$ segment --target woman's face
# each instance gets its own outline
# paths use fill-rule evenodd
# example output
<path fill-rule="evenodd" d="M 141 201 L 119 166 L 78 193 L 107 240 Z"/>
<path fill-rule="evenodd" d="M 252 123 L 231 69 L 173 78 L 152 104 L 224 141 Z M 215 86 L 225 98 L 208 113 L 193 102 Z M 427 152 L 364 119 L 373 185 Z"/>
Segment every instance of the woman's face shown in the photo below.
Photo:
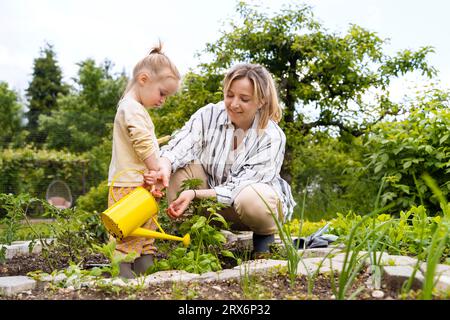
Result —
<path fill-rule="evenodd" d="M 233 124 L 238 128 L 245 130 L 250 128 L 260 105 L 256 100 L 254 96 L 254 90 L 252 82 L 247 78 L 242 78 L 233 81 L 225 95 L 224 100 L 227 112 Z"/>

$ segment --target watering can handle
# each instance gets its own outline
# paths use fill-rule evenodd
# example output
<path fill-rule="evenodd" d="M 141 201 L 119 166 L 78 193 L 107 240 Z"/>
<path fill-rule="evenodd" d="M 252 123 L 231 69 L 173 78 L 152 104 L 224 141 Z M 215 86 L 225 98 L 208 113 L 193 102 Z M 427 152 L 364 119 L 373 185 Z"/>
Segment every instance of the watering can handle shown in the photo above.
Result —
<path fill-rule="evenodd" d="M 115 198 L 113 190 L 115 180 L 122 174 L 129 171 L 135 171 L 143 175 L 144 171 L 135 169 L 124 169 L 115 174 L 111 182 L 110 188 L 109 189 L 109 193 L 114 201 L 116 202 L 119 201 Z M 165 234 L 165 232 L 164 231 L 155 218 L 156 217 L 152 217 L 153 222 L 154 222 L 160 231 L 161 233 Z"/>
<path fill-rule="evenodd" d="M 109 188 L 109 193 L 114 201 L 116 202 L 118 201 L 115 197 L 113 191 L 114 184 L 117 178 L 124 173 L 130 171 L 135 171 L 141 174 L 145 173 L 144 172 L 143 170 L 131 169 L 125 169 L 120 171 L 114 175 L 111 181 L 111 184 Z"/>
<path fill-rule="evenodd" d="M 135 171 L 141 174 L 145 173 L 144 172 L 143 170 L 131 169 L 125 169 L 121 171 L 120 171 L 114 175 L 113 180 L 112 178 L 111 184 L 109 189 L 109 193 L 110 193 L 112 198 L 116 203 L 117 201 L 117 200 L 114 196 L 113 189 L 115 180 L 122 174 L 125 172 L 130 171 Z M 160 145 L 170 140 L 171 136 L 172 135 L 167 135 L 157 139 L 158 144 Z"/>

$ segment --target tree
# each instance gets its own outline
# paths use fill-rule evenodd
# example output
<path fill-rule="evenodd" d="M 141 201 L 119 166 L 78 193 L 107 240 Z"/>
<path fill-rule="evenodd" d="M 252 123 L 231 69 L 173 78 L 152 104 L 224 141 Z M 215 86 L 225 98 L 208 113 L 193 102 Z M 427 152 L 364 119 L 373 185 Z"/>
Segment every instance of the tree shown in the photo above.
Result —
<path fill-rule="evenodd" d="M 67 94 L 68 90 L 67 86 L 62 83 L 62 72 L 57 62 L 53 46 L 47 43 L 44 48 L 40 50 L 40 56 L 34 60 L 32 80 L 25 92 L 29 102 L 28 109 L 26 116 L 28 120 L 27 129 L 29 132 L 28 141 L 40 145 L 45 141 L 47 132 L 38 130 L 38 120 L 40 115 L 49 115 L 57 106 L 58 95 L 63 95 Z"/>
<path fill-rule="evenodd" d="M 22 136 L 22 130 L 21 119 L 23 110 L 21 104 L 19 103 L 17 94 L 12 90 L 8 89 L 8 84 L 4 82 L 0 82 L 0 126 L 2 129 L 0 133 L 0 149 L 7 146 L 11 142 L 19 143 Z"/>
<path fill-rule="evenodd" d="M 46 143 L 49 148 L 60 150 L 64 149 L 69 151 L 78 153 L 88 151 L 93 147 L 102 143 L 103 138 L 110 135 L 118 101 L 122 95 L 127 79 L 123 74 L 116 76 L 111 75 L 112 63 L 108 60 L 97 66 L 93 59 L 88 59 L 79 63 L 78 78 L 74 79 L 76 85 L 70 89 L 70 93 L 64 96 L 59 96 L 57 100 L 57 108 L 49 115 L 41 115 L 39 118 L 40 130 L 48 132 Z"/>
<path fill-rule="evenodd" d="M 155 125 L 155 130 L 158 137 L 170 135 L 177 129 L 181 128 L 188 119 L 200 108 L 210 103 L 215 103 L 223 100 L 223 93 L 221 87 L 222 76 L 208 74 L 200 75 L 191 70 L 183 77 L 183 82 L 180 90 L 176 95 L 169 97 L 162 108 L 149 111 Z"/>
<path fill-rule="evenodd" d="M 213 56 L 212 62 L 201 65 L 205 73 L 223 74 L 225 69 L 238 62 L 249 62 L 262 64 L 273 74 L 278 84 L 280 99 L 285 107 L 282 125 L 288 136 L 305 136 L 316 128 L 331 128 L 339 133 L 345 132 L 358 137 L 374 124 L 380 122 L 388 115 L 396 114 L 400 111 L 399 106 L 390 101 L 388 87 L 391 80 L 409 72 L 418 71 L 431 78 L 437 71 L 426 62 L 427 55 L 434 50 L 430 47 L 423 47 L 416 51 L 404 50 L 392 57 L 383 53 L 383 45 L 386 41 L 379 38 L 376 34 L 353 24 L 344 36 L 327 32 L 314 18 L 310 7 L 305 5 L 295 5 L 287 7 L 272 16 L 259 10 L 257 6 L 251 6 L 241 1 L 237 8 L 240 17 L 235 21 L 230 22 L 230 31 L 222 31 L 222 35 L 216 42 L 207 44 L 205 53 Z M 282 174 L 286 180 L 292 181 L 291 168 L 293 150 L 296 146 L 291 143 L 294 139 L 288 139 L 285 161 Z M 307 107 L 315 109 L 318 115 L 315 119 L 307 119 Z M 366 98 L 372 92 L 371 100 Z"/>

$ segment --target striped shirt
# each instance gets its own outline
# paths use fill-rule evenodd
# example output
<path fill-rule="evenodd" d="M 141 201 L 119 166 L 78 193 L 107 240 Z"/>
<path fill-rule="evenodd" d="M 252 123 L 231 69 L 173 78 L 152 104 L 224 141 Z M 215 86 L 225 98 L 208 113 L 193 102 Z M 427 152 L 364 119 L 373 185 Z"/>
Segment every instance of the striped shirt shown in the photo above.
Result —
<path fill-rule="evenodd" d="M 286 138 L 284 133 L 274 121 L 270 120 L 265 130 L 258 132 L 259 113 L 257 113 L 252 125 L 247 132 L 237 150 L 233 150 L 233 140 L 235 128 L 228 116 L 223 101 L 216 104 L 209 104 L 196 111 L 182 128 L 174 134 L 169 143 L 161 148 L 161 156 L 169 159 L 172 165 L 172 172 L 192 162 L 200 163 L 207 174 L 209 187 L 215 190 L 218 201 L 227 205 L 232 205 L 236 197 L 243 188 L 253 183 L 264 183 L 270 185 L 276 192 L 281 201 L 285 219 L 289 219 L 292 215 L 293 209 L 296 204 L 292 196 L 291 189 L 287 182 L 281 178 L 279 174 L 284 158 Z"/>

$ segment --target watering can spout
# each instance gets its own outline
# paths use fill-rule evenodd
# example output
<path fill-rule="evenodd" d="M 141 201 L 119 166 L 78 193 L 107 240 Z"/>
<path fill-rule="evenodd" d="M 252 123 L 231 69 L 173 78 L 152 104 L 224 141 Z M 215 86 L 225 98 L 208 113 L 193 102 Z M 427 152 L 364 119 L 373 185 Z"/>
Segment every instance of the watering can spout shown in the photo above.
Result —
<path fill-rule="evenodd" d="M 191 235 L 187 234 L 183 237 L 180 237 L 167 234 L 142 228 L 137 228 L 129 235 L 132 236 L 162 239 L 166 240 L 170 240 L 181 241 L 185 247 L 189 246 L 190 242 L 190 236 Z"/>
<path fill-rule="evenodd" d="M 187 234 L 182 238 L 182 242 L 185 247 L 188 247 L 190 243 L 190 236 L 191 235 Z"/>

